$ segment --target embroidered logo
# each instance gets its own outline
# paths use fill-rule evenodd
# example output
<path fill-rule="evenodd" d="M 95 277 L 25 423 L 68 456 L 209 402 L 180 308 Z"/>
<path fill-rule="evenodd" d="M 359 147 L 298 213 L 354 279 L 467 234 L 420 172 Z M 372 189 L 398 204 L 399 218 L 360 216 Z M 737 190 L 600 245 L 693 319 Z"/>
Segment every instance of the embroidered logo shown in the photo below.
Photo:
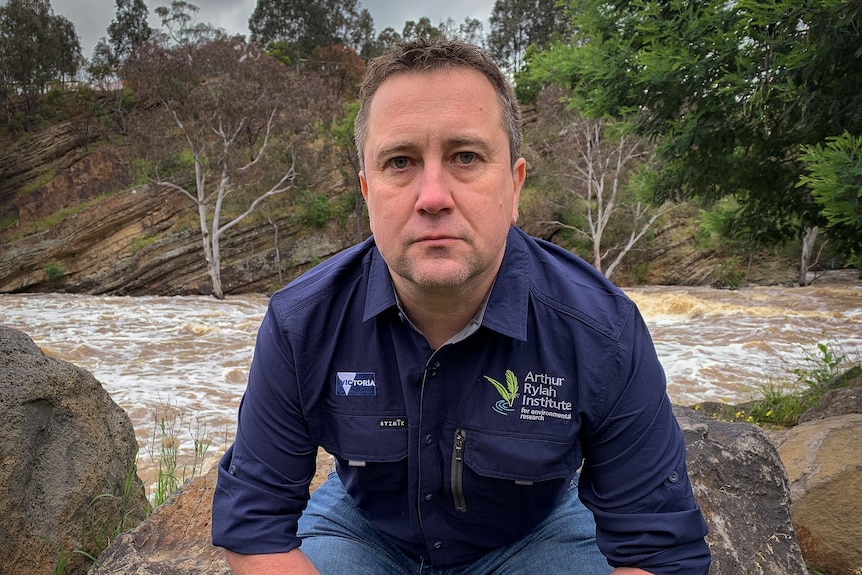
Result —
<path fill-rule="evenodd" d="M 376 396 L 375 373 L 337 372 L 336 377 L 336 395 L 343 396 Z"/>
<path fill-rule="evenodd" d="M 407 429 L 407 422 L 406 418 L 402 417 L 394 417 L 392 418 L 380 418 L 378 422 L 379 428 L 384 429 Z"/>
<path fill-rule="evenodd" d="M 493 408 L 495 412 L 505 415 L 510 412 L 514 411 L 514 402 L 519 390 L 518 380 L 515 374 L 510 370 L 506 370 L 506 384 L 505 386 L 498 381 L 486 375 L 484 376 L 486 380 L 492 384 L 502 398 L 496 402 Z"/>

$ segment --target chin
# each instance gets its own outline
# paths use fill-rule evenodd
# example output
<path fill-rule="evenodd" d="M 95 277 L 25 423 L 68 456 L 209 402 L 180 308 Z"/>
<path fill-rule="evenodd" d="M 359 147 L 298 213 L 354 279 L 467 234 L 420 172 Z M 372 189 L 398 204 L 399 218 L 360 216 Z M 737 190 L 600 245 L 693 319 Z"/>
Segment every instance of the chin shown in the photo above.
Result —
<path fill-rule="evenodd" d="M 464 284 L 470 279 L 470 275 L 466 270 L 460 269 L 447 271 L 441 270 L 434 270 L 427 273 L 418 273 L 414 275 L 414 281 L 418 286 L 431 289 L 454 288 Z"/>

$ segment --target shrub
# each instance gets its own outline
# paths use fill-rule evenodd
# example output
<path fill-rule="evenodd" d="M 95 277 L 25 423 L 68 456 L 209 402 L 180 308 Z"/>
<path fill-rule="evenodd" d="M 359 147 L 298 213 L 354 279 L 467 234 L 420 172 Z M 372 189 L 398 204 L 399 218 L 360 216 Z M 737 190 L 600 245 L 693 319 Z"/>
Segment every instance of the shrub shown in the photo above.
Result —
<path fill-rule="evenodd" d="M 53 260 L 43 269 L 46 279 L 49 281 L 54 281 L 58 279 L 64 275 L 65 271 L 61 262 Z"/>

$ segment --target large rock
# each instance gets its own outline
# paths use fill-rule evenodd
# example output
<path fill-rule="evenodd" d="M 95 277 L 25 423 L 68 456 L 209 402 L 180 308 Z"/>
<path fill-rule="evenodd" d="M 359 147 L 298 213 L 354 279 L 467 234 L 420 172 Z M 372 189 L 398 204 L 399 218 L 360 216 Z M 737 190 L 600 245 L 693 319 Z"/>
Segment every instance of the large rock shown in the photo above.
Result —
<path fill-rule="evenodd" d="M 88 575 L 230 575 L 231 571 L 223 557 L 221 550 L 211 545 L 211 508 L 213 492 L 217 477 L 217 466 L 206 475 L 199 477 L 184 486 L 181 492 L 172 496 L 147 519 L 133 531 L 122 534 L 99 558 L 90 571 Z"/>
<path fill-rule="evenodd" d="M 704 416 L 689 408 L 675 407 L 674 411 L 686 440 L 688 469 L 697 501 L 700 505 L 709 528 L 708 541 L 713 557 L 710 575 L 808 575 L 790 518 L 790 492 L 786 474 L 775 448 L 760 428 L 750 424 L 721 422 Z"/>
<path fill-rule="evenodd" d="M 856 413 L 862 413 L 862 367 L 856 366 L 837 378 L 832 386 L 842 384 L 847 386 L 828 390 L 816 406 L 808 410 L 800 416 L 798 423 L 802 423 L 838 416 Z"/>
<path fill-rule="evenodd" d="M 122 534 L 98 559 L 88 575 L 230 575 L 230 570 L 220 549 L 211 544 L 211 522 L 212 500 L 217 477 L 217 467 L 213 467 L 207 475 L 199 477 L 188 483 L 133 531 Z M 320 450 L 317 462 L 317 472 L 310 488 L 315 490 L 325 479 L 334 464 L 333 457 Z"/>
<path fill-rule="evenodd" d="M 27 335 L 0 325 L 0 410 L 3 414 L 0 436 L 0 572 L 18 575 L 45 575 L 63 564 L 67 575 L 86 573 L 87 554 L 96 555 L 106 546 L 110 535 L 141 522 L 148 508 L 143 486 L 133 470 L 138 447 L 130 420 L 91 374 L 68 363 L 46 357 Z"/>
<path fill-rule="evenodd" d="M 789 492 L 786 475 L 774 447 L 757 427 L 745 424 L 722 423 L 702 416 L 687 408 L 674 408 L 687 441 L 689 472 L 693 481 L 695 494 L 703 510 L 710 529 L 708 540 L 713 556 L 711 575 L 807 575 L 789 516 Z M 229 573 L 220 552 L 210 544 L 211 503 L 216 477 L 213 469 L 209 474 L 190 483 L 135 530 L 121 535 L 92 568 L 90 575 L 220 575 Z M 322 453 L 318 461 L 319 482 L 329 469 L 331 458 Z"/>
<path fill-rule="evenodd" d="M 805 559 L 809 566 L 833 575 L 859 575 L 862 571 L 862 458 L 862 414 L 849 414 L 804 423 L 792 428 L 773 433 L 772 437 L 786 467 L 790 483 L 793 521 Z"/>

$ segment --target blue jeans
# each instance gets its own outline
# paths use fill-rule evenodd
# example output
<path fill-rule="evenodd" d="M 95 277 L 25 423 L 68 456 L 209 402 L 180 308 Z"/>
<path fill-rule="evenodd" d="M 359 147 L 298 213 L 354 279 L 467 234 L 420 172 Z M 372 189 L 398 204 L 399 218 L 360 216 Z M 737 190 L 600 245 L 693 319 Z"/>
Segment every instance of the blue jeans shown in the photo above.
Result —
<path fill-rule="evenodd" d="M 334 472 L 324 484 L 314 492 L 299 522 L 299 535 L 303 540 L 301 549 L 323 575 L 605 575 L 612 570 L 596 545 L 594 520 L 591 513 L 578 499 L 576 486 L 572 486 L 561 503 L 550 516 L 519 541 L 491 552 L 471 563 L 452 567 L 436 567 L 410 557 L 382 537 L 368 520 L 358 510 Z"/>

